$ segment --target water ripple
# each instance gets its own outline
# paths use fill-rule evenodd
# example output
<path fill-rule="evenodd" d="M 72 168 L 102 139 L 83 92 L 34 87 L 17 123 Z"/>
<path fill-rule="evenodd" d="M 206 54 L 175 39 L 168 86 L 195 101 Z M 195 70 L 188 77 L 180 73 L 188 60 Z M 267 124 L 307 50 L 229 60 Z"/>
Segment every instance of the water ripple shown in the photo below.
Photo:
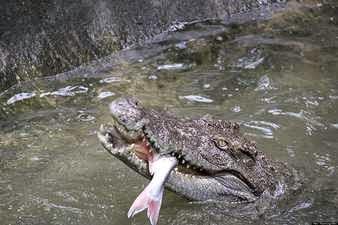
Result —
<path fill-rule="evenodd" d="M 52 92 L 48 92 L 40 94 L 40 97 L 49 96 L 47 95 L 60 96 L 64 96 L 62 97 L 70 96 L 74 96 L 79 93 L 84 93 L 88 92 L 88 88 L 84 86 L 80 85 L 75 85 L 77 86 L 67 86 L 63 88 L 61 88 L 56 91 Z"/>
<path fill-rule="evenodd" d="M 213 101 L 213 100 L 208 98 L 196 95 L 189 95 L 185 96 L 179 96 L 180 99 L 185 99 L 189 101 L 197 102 L 208 103 L 212 103 Z"/>
<path fill-rule="evenodd" d="M 243 57 L 238 59 L 236 63 L 233 65 L 232 66 L 237 68 L 250 69 L 255 69 L 264 62 L 265 57 L 263 56 L 261 50 L 254 48 L 249 51 L 247 55 Z"/>
<path fill-rule="evenodd" d="M 44 206 L 44 207 L 46 211 L 50 211 L 50 209 L 55 208 L 66 211 L 76 214 L 80 214 L 83 213 L 81 209 L 73 207 L 68 206 L 60 205 L 53 203 L 49 202 L 49 200 L 48 199 L 44 199 L 37 197 L 39 198 L 35 198 L 34 200 Z"/>
<path fill-rule="evenodd" d="M 104 91 L 106 92 L 100 92 L 98 96 L 96 96 L 100 99 L 103 99 L 111 96 L 115 96 L 115 93 L 108 91 Z"/>
<path fill-rule="evenodd" d="M 175 64 L 171 64 L 159 65 L 157 68 L 157 70 L 185 70 L 189 69 L 193 66 L 192 64 L 176 63 Z"/>
<path fill-rule="evenodd" d="M 123 82 L 127 82 L 127 83 L 131 82 L 130 80 L 119 78 L 121 77 L 110 77 L 103 79 L 98 82 L 101 83 L 114 83 Z"/>
<path fill-rule="evenodd" d="M 21 100 L 29 99 L 37 95 L 35 94 L 37 93 L 33 92 L 31 93 L 20 93 L 16 94 L 9 99 L 7 101 L 7 105 L 13 104 L 14 103 L 18 101 L 23 101 Z"/>
<path fill-rule="evenodd" d="M 258 80 L 257 87 L 256 86 L 255 91 L 269 90 L 274 89 L 276 89 L 272 87 L 272 86 L 270 78 L 269 79 L 268 75 L 264 75 Z"/>
<path fill-rule="evenodd" d="M 246 127 L 257 130 L 263 133 L 263 135 L 258 135 L 265 138 L 272 139 L 274 136 L 274 132 L 273 130 L 280 128 L 280 126 L 276 124 L 271 122 L 261 121 L 248 121 L 250 122 L 245 122 L 243 125 Z M 258 136 L 255 134 L 249 134 L 252 136 Z"/>
<path fill-rule="evenodd" d="M 325 124 L 322 123 L 318 121 L 319 117 L 315 117 L 311 115 L 312 114 L 308 112 L 303 110 L 299 110 L 301 111 L 297 113 L 295 112 L 284 112 L 283 110 L 279 109 L 272 109 L 268 110 L 268 113 L 279 116 L 279 115 L 286 116 L 290 116 L 301 120 L 305 122 L 306 130 L 306 134 L 311 136 L 314 133 L 312 132 L 318 129 L 315 127 L 319 127 L 324 129 L 326 128 Z"/>
<path fill-rule="evenodd" d="M 315 153 L 313 153 L 314 157 L 316 158 L 315 163 L 322 168 L 326 169 L 328 172 L 328 174 L 326 175 L 331 176 L 335 171 L 335 166 L 332 166 L 331 163 L 331 158 L 329 153 L 324 154 L 326 155 L 322 155 Z"/>

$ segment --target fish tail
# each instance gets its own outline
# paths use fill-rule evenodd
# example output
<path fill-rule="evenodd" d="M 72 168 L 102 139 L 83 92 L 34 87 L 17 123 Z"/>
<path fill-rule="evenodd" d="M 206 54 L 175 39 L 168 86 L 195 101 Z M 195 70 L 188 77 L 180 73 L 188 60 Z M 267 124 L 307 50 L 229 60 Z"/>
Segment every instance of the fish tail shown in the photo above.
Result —
<path fill-rule="evenodd" d="M 147 186 L 139 195 L 135 200 L 130 208 L 128 212 L 128 218 L 132 217 L 138 213 L 148 208 L 147 213 L 148 217 L 151 223 L 151 225 L 156 225 L 159 217 L 160 208 L 161 206 L 164 189 L 162 188 L 157 196 L 151 196 L 149 186 Z"/>

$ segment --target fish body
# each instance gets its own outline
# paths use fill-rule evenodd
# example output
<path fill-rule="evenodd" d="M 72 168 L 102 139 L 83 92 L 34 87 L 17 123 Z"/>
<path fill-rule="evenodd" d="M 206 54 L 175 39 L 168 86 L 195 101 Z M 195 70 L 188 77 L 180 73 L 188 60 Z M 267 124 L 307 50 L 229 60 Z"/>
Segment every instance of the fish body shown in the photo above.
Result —
<path fill-rule="evenodd" d="M 164 185 L 166 181 L 170 174 L 170 173 L 177 164 L 177 159 L 174 157 L 161 157 L 157 155 L 153 157 L 152 156 L 152 160 L 148 161 L 149 165 L 149 171 L 153 176 L 150 182 L 147 186 L 139 195 L 135 200 L 130 208 L 128 212 L 128 218 L 132 217 L 136 214 L 146 209 L 147 209 L 147 215 L 152 225 L 156 225 L 159 217 L 159 214 L 163 196 L 164 189 Z"/>

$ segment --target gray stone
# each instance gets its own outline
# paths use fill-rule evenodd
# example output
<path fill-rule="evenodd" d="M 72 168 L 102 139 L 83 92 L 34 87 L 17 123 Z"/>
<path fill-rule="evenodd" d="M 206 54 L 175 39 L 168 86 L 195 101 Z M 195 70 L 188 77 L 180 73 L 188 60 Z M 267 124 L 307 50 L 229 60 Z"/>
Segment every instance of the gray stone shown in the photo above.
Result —
<path fill-rule="evenodd" d="M 272 5 L 280 5 L 282 1 L 270 0 L 263 1 L 259 0 L 137 0 L 85 0 L 79 1 L 53 0 L 36 0 L 32 1 L 24 0 L 11 0 L 0 3 L 0 91 L 18 82 L 29 80 L 35 77 L 58 74 L 72 69 L 77 66 L 110 54 L 136 43 L 141 43 L 170 28 L 177 27 L 180 23 L 215 18 L 230 22 L 234 20 L 250 20 L 264 16 L 270 11 Z M 251 13 L 249 17 L 246 13 Z"/>

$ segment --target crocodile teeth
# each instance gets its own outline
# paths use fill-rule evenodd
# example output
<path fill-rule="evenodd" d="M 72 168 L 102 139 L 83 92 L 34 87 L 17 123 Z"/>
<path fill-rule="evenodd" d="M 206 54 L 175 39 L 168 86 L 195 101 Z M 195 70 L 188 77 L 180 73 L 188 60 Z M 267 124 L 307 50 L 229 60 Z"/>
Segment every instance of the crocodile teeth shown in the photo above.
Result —
<path fill-rule="evenodd" d="M 190 166 L 189 163 L 188 165 L 187 163 L 186 168 L 188 168 L 189 170 Z"/>
<path fill-rule="evenodd" d="M 183 164 L 185 164 L 185 160 L 183 158 L 182 163 Z"/>
<path fill-rule="evenodd" d="M 102 134 L 103 133 L 105 132 L 105 128 L 103 124 L 101 124 L 99 130 Z"/>

